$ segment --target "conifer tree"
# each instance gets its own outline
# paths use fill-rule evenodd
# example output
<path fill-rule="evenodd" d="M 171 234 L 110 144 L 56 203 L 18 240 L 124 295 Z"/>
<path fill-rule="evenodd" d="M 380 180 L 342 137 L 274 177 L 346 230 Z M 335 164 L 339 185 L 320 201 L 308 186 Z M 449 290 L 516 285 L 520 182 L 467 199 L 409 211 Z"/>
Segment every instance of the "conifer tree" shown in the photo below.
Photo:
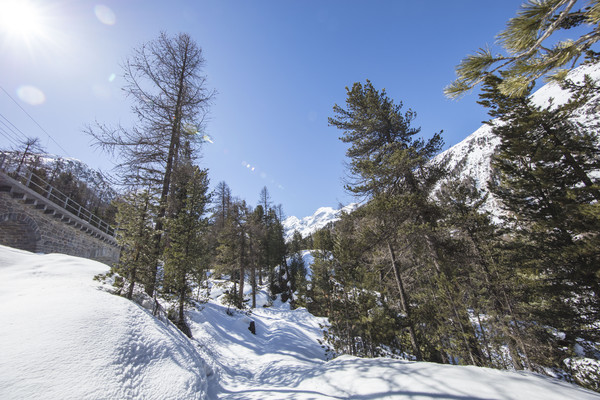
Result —
<path fill-rule="evenodd" d="M 117 240 L 121 248 L 121 253 L 119 262 L 115 269 L 120 274 L 126 277 L 129 283 L 125 296 L 129 299 L 133 298 L 134 287 L 137 283 L 148 284 L 151 278 L 151 260 L 149 256 L 152 252 L 151 243 L 153 232 L 152 222 L 154 217 L 156 200 L 147 190 L 141 190 L 128 194 L 118 201 L 117 206 L 118 210 L 116 220 L 119 227 L 116 232 Z"/>
<path fill-rule="evenodd" d="M 250 283 L 252 288 L 251 297 L 251 307 L 256 309 L 257 279 L 257 271 L 261 271 L 261 266 L 265 264 L 266 256 L 266 250 L 268 247 L 264 243 L 267 238 L 264 213 L 262 205 L 260 203 L 251 213 L 248 219 L 248 265 L 250 269 Z"/>
<path fill-rule="evenodd" d="M 428 196 L 432 186 L 441 176 L 441 171 L 434 165 L 427 165 L 428 161 L 439 151 L 443 142 L 440 133 L 436 133 L 428 140 L 417 138 L 421 129 L 410 126 L 417 114 L 411 110 L 401 113 L 402 103 L 396 105 L 386 94 L 385 90 L 378 92 L 368 80 L 365 85 L 356 82 L 351 89 L 347 89 L 346 109 L 336 104 L 333 109 L 336 116 L 328 119 L 330 124 L 343 131 L 342 141 L 351 144 L 346 153 L 350 160 L 349 165 L 351 179 L 346 186 L 351 193 L 368 198 L 370 202 L 360 210 L 375 221 L 371 236 L 375 243 L 387 251 L 401 311 L 405 314 L 413 352 L 416 358 L 421 359 L 421 350 L 412 315 L 411 305 L 402 274 L 403 270 L 398 254 L 398 243 L 403 234 L 409 235 L 415 225 L 427 224 L 430 219 L 427 215 L 430 208 Z"/>
<path fill-rule="evenodd" d="M 599 336 L 589 326 L 590 322 L 600 320 L 598 296 L 600 292 L 598 243 L 600 223 L 598 218 L 599 182 L 595 173 L 600 166 L 600 152 L 597 146 L 597 126 L 579 124 L 575 118 L 582 106 L 590 101 L 589 94 L 597 90 L 590 80 L 579 86 L 568 83 L 572 90 L 571 100 L 561 105 L 550 104 L 546 107 L 536 107 L 529 98 L 509 98 L 499 90 L 501 78 L 488 77 L 481 102 L 490 108 L 490 114 L 503 122 L 494 126 L 493 132 L 501 138 L 501 143 L 493 164 L 501 183 L 492 188 L 513 217 L 510 221 L 515 227 L 513 238 L 527 244 L 528 251 L 523 253 L 519 263 L 520 271 L 531 278 L 532 303 L 538 305 L 534 311 L 543 323 L 567 333 L 567 341 L 573 344 L 576 337 L 595 339 Z"/>
<path fill-rule="evenodd" d="M 481 348 L 485 351 L 486 364 L 493 367 L 504 368 L 508 367 L 500 356 L 503 352 L 500 347 L 507 346 L 511 355 L 510 361 L 515 369 L 531 368 L 528 355 L 529 351 L 524 347 L 524 322 L 516 322 L 528 320 L 527 311 L 520 305 L 528 302 L 524 292 L 524 284 L 518 275 L 514 274 L 513 255 L 522 250 L 517 243 L 510 243 L 506 238 L 506 232 L 492 223 L 490 213 L 481 209 L 487 198 L 475 185 L 475 181 L 471 178 L 460 179 L 456 177 L 442 184 L 436 195 L 444 212 L 442 226 L 452 244 L 446 251 L 451 257 L 449 261 L 458 267 L 457 275 L 465 300 L 477 318 Z"/>
<path fill-rule="evenodd" d="M 158 209 L 155 222 L 154 251 L 154 276 L 156 281 L 159 260 L 164 248 L 162 241 L 163 224 L 172 190 L 172 176 L 183 150 L 184 136 L 197 146 L 201 141 L 197 134 L 203 130 L 203 123 L 213 92 L 206 88 L 206 79 L 201 73 L 204 63 L 201 49 L 188 34 L 179 34 L 170 38 L 166 33 L 161 33 L 158 38 L 135 49 L 123 66 L 126 85 L 123 90 L 133 100 L 132 111 L 138 121 L 132 128 L 112 127 L 99 123 L 86 129 L 87 133 L 92 136 L 95 145 L 112 154 L 119 154 L 117 169 L 125 185 L 150 185 L 160 193 Z M 152 295 L 156 284 L 150 282 L 146 287 L 148 294 Z"/>
<path fill-rule="evenodd" d="M 241 200 L 236 200 L 232 202 L 229 214 L 226 220 L 224 229 L 220 233 L 218 238 L 217 261 L 221 269 L 229 273 L 231 280 L 238 283 L 237 292 L 232 294 L 235 299 L 235 304 L 238 308 L 242 308 L 244 299 L 244 284 L 248 259 L 248 225 L 249 211 L 245 201 Z"/>
<path fill-rule="evenodd" d="M 456 98 L 484 81 L 487 76 L 502 72 L 505 78 L 498 89 L 505 95 L 521 97 L 526 93 L 531 83 L 543 76 L 549 76 L 562 81 L 566 76 L 566 72 L 576 66 L 581 54 L 592 53 L 590 47 L 600 39 L 600 4 L 594 0 L 579 1 L 575 0 L 537 0 L 524 2 L 517 15 L 508 21 L 506 29 L 499 33 L 497 37 L 506 54 L 495 54 L 488 48 L 483 48 L 462 60 L 456 69 L 458 78 L 445 89 L 446 96 Z M 579 27 L 580 36 L 562 40 L 556 40 L 557 36 L 574 27 Z"/>
<path fill-rule="evenodd" d="M 185 334 L 192 336 L 185 321 L 184 314 L 185 305 L 191 299 L 191 279 L 193 275 L 197 275 L 199 270 L 205 267 L 205 240 L 203 236 L 207 233 L 208 222 L 205 215 L 209 201 L 207 171 L 192 165 L 191 160 L 187 160 L 175 169 L 173 179 L 173 192 L 169 209 L 169 215 L 166 221 L 167 236 L 164 260 L 164 287 L 176 297 L 178 304 L 176 323 Z"/>
<path fill-rule="evenodd" d="M 213 197 L 214 201 L 213 210 L 213 216 L 214 222 L 216 229 L 221 229 L 225 226 L 225 222 L 228 216 L 232 201 L 232 193 L 230 188 L 225 181 L 221 181 L 217 186 L 214 193 Z"/>

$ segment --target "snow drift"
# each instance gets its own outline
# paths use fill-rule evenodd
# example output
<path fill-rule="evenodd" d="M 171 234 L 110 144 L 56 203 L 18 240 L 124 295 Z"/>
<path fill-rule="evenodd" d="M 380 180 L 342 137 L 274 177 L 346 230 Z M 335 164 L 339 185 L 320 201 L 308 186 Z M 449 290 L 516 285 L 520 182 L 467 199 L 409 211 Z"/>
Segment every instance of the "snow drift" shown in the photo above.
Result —
<path fill-rule="evenodd" d="M 173 326 L 159 321 L 144 309 L 132 302 L 107 292 L 107 288 L 92 279 L 95 274 L 107 272 L 108 266 L 94 261 L 59 254 L 37 255 L 0 246 L 0 355 L 0 398 L 5 399 L 174 399 L 204 399 L 206 391 L 206 375 L 203 363 L 191 342 Z"/>
<path fill-rule="evenodd" d="M 525 399 L 529 400 L 568 399 L 600 399 L 600 395 L 567 383 L 525 372 L 515 372 L 378 358 L 366 359 L 344 356 L 328 361 L 319 340 L 325 320 L 313 316 L 304 309 L 290 310 L 288 304 L 275 301 L 272 307 L 226 313 L 227 307 L 222 304 L 223 293 L 216 289 L 211 292 L 213 298 L 200 308 L 188 311 L 189 323 L 195 339 L 188 339 L 170 324 L 159 321 L 138 305 L 108 292 L 107 287 L 92 279 L 95 274 L 106 272 L 108 266 L 92 261 L 65 255 L 37 255 L 0 246 L 0 388 L 0 398 L 5 399 L 283 399 Z M 255 322 L 256 335 L 248 330 L 250 320 Z"/>

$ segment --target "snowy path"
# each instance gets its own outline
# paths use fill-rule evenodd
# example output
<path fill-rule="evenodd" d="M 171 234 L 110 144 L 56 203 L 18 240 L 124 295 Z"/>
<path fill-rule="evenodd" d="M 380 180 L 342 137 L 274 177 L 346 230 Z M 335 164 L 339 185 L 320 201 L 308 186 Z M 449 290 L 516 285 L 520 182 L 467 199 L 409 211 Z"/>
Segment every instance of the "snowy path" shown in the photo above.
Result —
<path fill-rule="evenodd" d="M 302 309 L 290 311 L 282 307 L 255 309 L 250 316 L 238 312 L 232 316 L 226 315 L 226 308 L 210 301 L 202 311 L 190 313 L 193 335 L 200 344 L 200 352 L 216 372 L 208 379 L 208 399 L 286 399 L 290 400 L 325 399 L 450 399 L 460 400 L 507 399 L 539 400 L 560 399 L 600 399 L 600 395 L 575 386 L 537 375 L 471 367 L 461 367 L 419 362 L 411 362 L 388 359 L 360 359 L 346 355 L 325 363 L 325 353 L 316 340 L 322 337 L 319 323 L 324 323 Z M 247 329 L 251 319 L 256 323 L 256 336 Z"/>
<path fill-rule="evenodd" d="M 316 340 L 322 336 L 318 323 L 323 321 L 312 316 L 304 310 L 286 310 L 282 308 L 265 308 L 257 309 L 250 315 L 237 312 L 232 316 L 226 315 L 226 307 L 210 302 L 202 311 L 190 313 L 192 332 L 201 345 L 200 351 L 213 367 L 216 373 L 209 381 L 208 397 L 212 399 L 223 398 L 234 399 L 297 398 L 317 398 L 324 394 L 312 392 L 310 397 L 289 397 L 296 394 L 299 389 L 289 390 L 298 386 L 300 380 L 324 362 L 325 353 Z M 256 335 L 252 334 L 248 328 L 251 320 L 256 324 Z M 278 392 L 281 396 L 275 398 Z"/>
<path fill-rule="evenodd" d="M 106 287 L 91 279 L 94 275 L 107 271 L 107 266 L 93 261 L 62 255 L 37 255 L 0 246 L 0 400 L 42 399 L 154 399 L 158 400 L 219 399 L 271 400 L 346 399 L 443 399 L 466 400 L 498 399 L 549 400 L 555 399 L 600 400 L 600 395 L 565 383 L 532 374 L 385 359 L 361 359 L 345 356 L 326 362 L 324 351 L 317 341 L 322 335 L 319 324 L 325 322 L 302 309 L 290 311 L 283 305 L 257 309 L 250 315 L 239 313 L 227 315 L 226 308 L 212 300 L 200 311 L 191 311 L 189 315 L 195 340 L 190 341 L 172 325 L 155 319 L 149 312 L 136 304 L 107 292 Z M 247 329 L 251 319 L 256 325 L 256 336 Z"/>

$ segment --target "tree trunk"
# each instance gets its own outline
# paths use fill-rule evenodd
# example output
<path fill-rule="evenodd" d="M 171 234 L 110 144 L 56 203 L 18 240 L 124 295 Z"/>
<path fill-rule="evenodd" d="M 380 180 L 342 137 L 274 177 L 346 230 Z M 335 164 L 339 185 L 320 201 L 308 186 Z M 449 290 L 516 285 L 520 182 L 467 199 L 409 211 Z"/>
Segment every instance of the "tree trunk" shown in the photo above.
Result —
<path fill-rule="evenodd" d="M 252 288 L 252 308 L 256 308 L 256 292 L 257 288 L 256 281 L 256 267 L 252 265 L 250 272 L 250 276 Z"/>
<path fill-rule="evenodd" d="M 453 297 L 454 292 L 458 293 L 458 288 L 449 288 L 450 280 L 446 273 L 441 268 L 438 259 L 437 253 L 430 236 L 426 235 L 427 244 L 430 252 L 435 269 L 438 275 L 448 284 L 444 286 L 445 293 L 453 313 L 462 335 L 462 339 L 472 364 L 479 366 L 483 365 L 483 356 L 476 340 L 476 337 L 474 329 L 469 319 L 468 312 L 465 308 L 458 309 Z"/>
<path fill-rule="evenodd" d="M 417 360 L 422 360 L 421 352 L 419 347 L 413 322 L 409 303 L 402 279 L 400 275 L 399 270 L 394 252 L 391 244 L 388 240 L 387 244 L 392 268 L 400 297 L 400 303 L 403 311 L 406 315 L 408 322 L 409 333 L 412 347 Z"/>
<path fill-rule="evenodd" d="M 180 70 L 177 98 L 171 128 L 171 136 L 164 175 L 163 178 L 161 194 L 155 227 L 154 248 L 154 261 L 156 265 L 152 269 L 150 285 L 146 287 L 146 291 L 151 297 L 155 289 L 158 267 L 158 262 L 161 252 L 161 245 L 163 225 L 163 220 L 166 215 L 167 201 L 169 195 L 170 189 L 172 171 L 177 164 L 181 132 L 182 111 L 182 107 L 184 91 L 185 75 L 187 68 L 187 49 L 186 49 L 182 66 Z"/>

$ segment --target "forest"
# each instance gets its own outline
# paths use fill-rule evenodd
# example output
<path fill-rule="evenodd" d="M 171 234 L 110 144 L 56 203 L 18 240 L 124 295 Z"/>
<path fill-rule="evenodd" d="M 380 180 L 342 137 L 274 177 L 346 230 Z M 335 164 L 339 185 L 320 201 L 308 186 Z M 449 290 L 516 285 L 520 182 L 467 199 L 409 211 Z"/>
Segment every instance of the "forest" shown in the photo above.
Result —
<path fill-rule="evenodd" d="M 255 206 L 235 196 L 226 182 L 219 182 L 211 192 L 208 168 L 198 167 L 207 114 L 216 92 L 207 89 L 202 50 L 188 34 L 165 34 L 135 49 L 123 65 L 126 95 L 132 100 L 131 112 L 138 120 L 133 128 L 96 122 L 85 127 L 95 146 L 120 160 L 114 172 L 120 191 L 105 204 L 80 195 L 78 202 L 95 206 L 114 222 L 122 250 L 120 262 L 113 268 L 121 294 L 131 300 L 139 289 L 157 301 L 172 305 L 168 315 L 183 332 L 191 336 L 184 310 L 197 305 L 196 289 L 205 288 L 210 277 L 225 277 L 234 283 L 228 297 L 232 308 L 255 309 L 257 288 L 267 286 L 271 295 L 329 320 L 323 341 L 336 353 L 368 357 L 386 356 L 441 363 L 532 371 L 568 379 L 593 390 L 600 391 L 600 184 L 600 153 L 597 123 L 581 123 L 581 114 L 598 112 L 599 85 L 588 77 L 579 82 L 569 78 L 568 71 L 579 65 L 596 65 L 600 56 L 592 47 L 599 39 L 600 3 L 593 1 L 578 11 L 569 0 L 527 2 L 498 37 L 507 55 L 493 55 L 487 48 L 465 58 L 457 67 L 458 78 L 445 89 L 453 99 L 478 86 L 480 106 L 487 108 L 493 133 L 501 141 L 491 162 L 495 174 L 484 191 L 470 177 L 455 176 L 444 163 L 434 160 L 444 146 L 442 132 L 422 133 L 416 122 L 416 113 L 367 80 L 346 87 L 346 104 L 334 105 L 328 121 L 347 146 L 347 191 L 355 195 L 362 205 L 333 224 L 303 239 L 297 232 L 287 244 L 284 238 L 284 206 L 274 204 L 266 186 L 259 194 Z M 542 77 L 552 80 L 571 96 L 563 103 L 536 104 L 530 97 Z M 547 42 L 554 34 L 591 25 L 592 29 L 575 40 Z M 49 178 L 71 193 L 80 193 L 68 175 L 57 170 Z M 502 203 L 500 218 L 481 206 L 492 195 Z M 309 249 L 315 262 L 306 266 L 301 255 Z M 251 297 L 244 298 L 245 285 L 251 285 Z"/>

